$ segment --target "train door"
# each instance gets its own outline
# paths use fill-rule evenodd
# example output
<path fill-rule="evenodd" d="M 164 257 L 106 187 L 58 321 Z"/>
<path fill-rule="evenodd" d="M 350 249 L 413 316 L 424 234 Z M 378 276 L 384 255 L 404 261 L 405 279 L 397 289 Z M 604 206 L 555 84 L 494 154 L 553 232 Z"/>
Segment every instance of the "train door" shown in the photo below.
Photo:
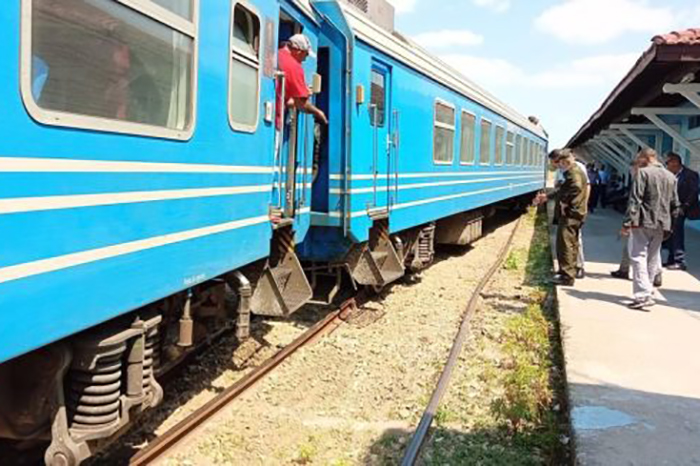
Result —
<path fill-rule="evenodd" d="M 276 77 L 277 106 L 275 146 L 275 161 L 277 182 L 275 188 L 277 192 L 277 206 L 282 216 L 286 219 L 293 219 L 296 214 L 297 207 L 296 184 L 298 160 L 297 156 L 299 143 L 299 117 L 296 109 L 288 108 L 286 104 L 285 87 L 286 77 L 283 72 L 278 70 Z M 302 27 L 282 10 L 280 16 L 278 37 L 280 46 L 293 35 L 301 32 Z"/>
<path fill-rule="evenodd" d="M 330 135 L 328 126 L 316 123 L 314 127 L 312 194 L 311 208 L 313 212 L 329 212 L 329 198 L 328 196 L 330 165 L 329 153 Z M 331 101 L 332 85 L 337 89 L 338 85 L 331 75 L 331 49 L 327 46 L 320 46 L 318 52 L 318 71 L 322 84 L 321 92 L 316 96 L 316 106 L 324 112 L 330 122 L 333 116 Z M 337 109 L 334 103 L 333 110 Z"/>
<path fill-rule="evenodd" d="M 373 196 L 373 208 L 378 209 L 384 209 L 388 212 L 395 202 L 396 194 L 397 160 L 394 148 L 394 136 L 391 132 L 397 129 L 392 127 L 397 123 L 398 119 L 392 110 L 391 81 L 392 77 L 391 68 L 378 61 L 373 61 L 371 73 L 371 81 L 369 114 L 372 133 Z"/>

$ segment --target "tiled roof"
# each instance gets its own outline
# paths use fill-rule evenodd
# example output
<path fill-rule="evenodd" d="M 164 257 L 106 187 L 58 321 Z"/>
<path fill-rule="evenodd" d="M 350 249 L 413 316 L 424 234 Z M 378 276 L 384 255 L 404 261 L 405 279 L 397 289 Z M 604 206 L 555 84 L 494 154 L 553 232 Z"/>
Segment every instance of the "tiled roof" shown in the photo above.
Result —
<path fill-rule="evenodd" d="M 674 31 L 668 34 L 655 36 L 652 40 L 654 44 L 659 45 L 700 45 L 700 28 L 694 28 L 681 31 Z"/>

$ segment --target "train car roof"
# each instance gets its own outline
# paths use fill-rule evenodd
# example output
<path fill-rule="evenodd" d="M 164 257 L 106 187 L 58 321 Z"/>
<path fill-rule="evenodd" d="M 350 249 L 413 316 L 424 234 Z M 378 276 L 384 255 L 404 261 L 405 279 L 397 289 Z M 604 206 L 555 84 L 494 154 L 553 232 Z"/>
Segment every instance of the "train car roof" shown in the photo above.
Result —
<path fill-rule="evenodd" d="M 357 37 L 416 70 L 461 94 L 477 102 L 510 121 L 547 140 L 547 134 L 542 126 L 533 124 L 530 120 L 496 98 L 488 92 L 436 57 L 428 53 L 413 41 L 396 33 L 391 33 L 373 22 L 365 15 L 355 7 L 344 2 L 339 2 L 349 21 Z M 306 2 L 308 5 L 308 0 L 296 0 Z"/>
<path fill-rule="evenodd" d="M 527 118 L 496 98 L 491 94 L 436 57 L 430 54 L 417 44 L 411 40 L 398 33 L 391 33 L 373 22 L 357 8 L 346 2 L 338 1 L 357 37 L 414 69 L 459 93 L 473 100 L 515 124 L 545 139 L 549 137 L 541 125 L 534 124 Z M 298 7 L 312 18 L 314 11 L 311 0 L 292 0 Z"/>

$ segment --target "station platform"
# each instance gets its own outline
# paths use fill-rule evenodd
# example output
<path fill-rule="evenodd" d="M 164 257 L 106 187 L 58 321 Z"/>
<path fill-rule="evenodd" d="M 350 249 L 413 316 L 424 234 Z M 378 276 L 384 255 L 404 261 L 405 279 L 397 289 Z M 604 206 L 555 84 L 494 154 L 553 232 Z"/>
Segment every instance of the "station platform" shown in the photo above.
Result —
<path fill-rule="evenodd" d="M 664 285 L 657 293 L 657 305 L 648 312 L 630 310 L 625 305 L 631 301 L 632 282 L 610 278 L 610 271 L 617 269 L 623 245 L 617 238 L 622 216 L 611 210 L 599 210 L 589 218 L 584 230 L 587 278 L 576 282 L 575 287 L 560 287 L 558 291 L 577 464 L 614 466 L 619 465 L 700 465 L 700 231 L 687 229 L 687 241 L 689 272 L 664 272 Z"/>

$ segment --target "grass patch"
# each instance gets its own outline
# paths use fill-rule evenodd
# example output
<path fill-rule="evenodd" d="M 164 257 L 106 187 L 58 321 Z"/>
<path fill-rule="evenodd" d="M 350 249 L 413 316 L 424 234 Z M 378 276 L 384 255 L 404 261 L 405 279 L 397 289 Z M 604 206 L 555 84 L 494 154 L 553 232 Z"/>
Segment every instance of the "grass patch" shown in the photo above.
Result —
<path fill-rule="evenodd" d="M 504 262 L 503 269 L 511 271 L 515 271 L 519 270 L 522 266 L 523 260 L 523 250 L 513 250 L 509 252 L 509 254 Z"/>
<path fill-rule="evenodd" d="M 306 442 L 300 445 L 295 460 L 294 458 L 294 463 L 304 465 L 312 463 L 318 454 L 318 447 L 317 442 L 315 437 L 309 436 Z"/>
<path fill-rule="evenodd" d="M 513 291 L 503 287 L 475 320 L 476 341 L 457 376 L 462 381 L 456 381 L 457 401 L 452 396 L 438 413 L 432 437 L 422 459 L 429 465 L 457 464 L 462 465 L 500 465 L 509 466 L 562 465 L 571 464 L 568 442 L 569 432 L 566 405 L 563 359 L 556 310 L 547 298 L 552 290 L 549 281 L 552 263 L 546 214 L 532 209 L 521 225 L 533 233 L 525 241 L 522 235 L 505 260 L 499 281 L 513 282 Z"/>

